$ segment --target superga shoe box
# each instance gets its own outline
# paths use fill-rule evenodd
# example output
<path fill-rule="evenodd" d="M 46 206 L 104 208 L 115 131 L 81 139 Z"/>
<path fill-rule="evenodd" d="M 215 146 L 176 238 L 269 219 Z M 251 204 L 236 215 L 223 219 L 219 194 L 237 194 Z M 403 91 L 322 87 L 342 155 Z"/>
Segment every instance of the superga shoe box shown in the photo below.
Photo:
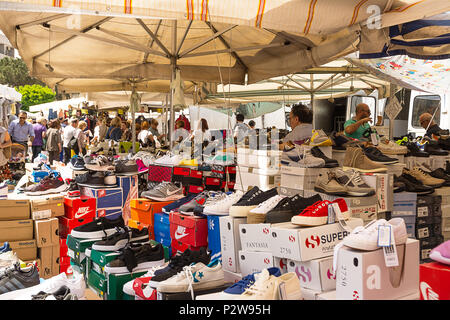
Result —
<path fill-rule="evenodd" d="M 305 288 L 319 292 L 323 292 L 333 290 L 336 288 L 336 278 L 334 274 L 332 269 L 333 261 L 333 257 L 325 257 L 327 258 L 316 259 L 304 262 L 300 261 L 296 261 L 288 259 L 287 266 L 288 272 L 294 272 L 300 280 L 300 284 L 302 288 Z"/>
<path fill-rule="evenodd" d="M 241 245 L 239 229 L 239 224 L 245 224 L 247 219 L 245 218 L 236 218 L 229 216 L 223 216 L 219 218 L 222 259 L 222 266 L 224 270 L 230 271 L 236 273 L 240 273 L 239 260 L 238 254 L 241 249 Z"/>
<path fill-rule="evenodd" d="M 338 243 L 356 227 L 363 225 L 363 220 L 356 218 L 347 219 L 348 230 L 346 230 L 338 223 L 328 224 L 316 227 L 312 227 L 302 228 L 289 222 L 271 225 L 270 233 L 272 238 L 270 242 L 272 254 L 277 257 L 290 259 L 297 261 L 305 261 L 332 256 L 334 247 Z"/>
<path fill-rule="evenodd" d="M 271 252 L 261 252 L 247 251 L 239 250 L 239 263 L 241 274 L 244 276 L 257 272 L 261 272 L 263 269 L 267 269 L 273 267 L 274 265 L 273 257 Z"/>
<path fill-rule="evenodd" d="M 406 244 L 396 246 L 398 255 L 399 267 L 386 267 L 383 250 L 379 249 L 374 251 L 363 251 L 357 250 L 344 246 L 339 250 L 338 257 L 336 275 L 336 300 L 393 300 L 416 292 L 419 285 L 419 241 L 412 239 L 407 239 Z"/>

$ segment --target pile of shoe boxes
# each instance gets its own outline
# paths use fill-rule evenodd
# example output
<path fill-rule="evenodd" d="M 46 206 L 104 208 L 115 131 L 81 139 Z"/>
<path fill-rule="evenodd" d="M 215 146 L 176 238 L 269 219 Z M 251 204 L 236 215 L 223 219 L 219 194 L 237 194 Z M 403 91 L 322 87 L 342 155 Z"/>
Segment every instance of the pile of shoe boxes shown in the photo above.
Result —
<path fill-rule="evenodd" d="M 228 165 L 226 166 L 214 166 L 209 170 L 203 170 L 203 184 L 204 190 L 215 191 L 224 190 L 232 191 L 236 188 L 237 174 L 237 167 L 234 165 Z M 199 193 L 197 192 L 192 192 L 196 189 L 192 190 L 194 186 L 190 186 L 189 189 L 190 193 Z"/>
<path fill-rule="evenodd" d="M 173 168 L 172 177 L 171 181 L 175 183 L 180 183 L 184 188 L 184 194 L 196 193 L 195 194 L 203 192 L 205 188 L 203 181 L 203 171 L 197 170 L 197 167 L 175 166 Z"/>
<path fill-rule="evenodd" d="M 266 191 L 275 187 L 279 187 L 281 179 L 280 164 L 282 151 L 274 150 L 260 150 L 245 148 L 237 148 L 237 162 L 238 164 L 236 180 L 236 189 L 241 190 L 245 192 L 252 187 L 259 187 L 261 190 Z"/>
<path fill-rule="evenodd" d="M 169 215 L 170 228 L 171 244 L 172 253 L 183 252 L 187 249 L 196 251 L 203 247 L 207 247 L 208 243 L 208 234 L 207 217 L 187 216 L 177 212 L 171 212 Z"/>
<path fill-rule="evenodd" d="M 441 204 L 442 224 L 442 233 L 444 240 L 445 241 L 450 240 L 450 187 L 440 187 L 442 188 L 435 189 L 434 195 L 438 195 L 441 196 Z"/>

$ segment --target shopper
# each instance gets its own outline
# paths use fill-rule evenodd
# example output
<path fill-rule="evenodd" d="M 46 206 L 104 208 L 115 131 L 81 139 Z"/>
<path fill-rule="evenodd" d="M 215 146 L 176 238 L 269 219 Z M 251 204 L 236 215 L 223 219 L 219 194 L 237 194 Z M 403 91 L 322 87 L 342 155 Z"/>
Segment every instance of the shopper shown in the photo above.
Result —
<path fill-rule="evenodd" d="M 352 119 L 347 120 L 344 124 L 344 131 L 346 136 L 356 139 L 360 140 L 364 139 L 364 135 L 367 130 L 370 130 L 370 126 L 368 122 L 373 122 L 371 116 L 370 118 L 371 113 L 370 109 L 368 105 L 364 103 L 361 103 L 357 105 L 355 110 L 356 114 Z"/>
<path fill-rule="evenodd" d="M 420 125 L 426 130 L 425 136 L 432 138 L 432 134 L 438 135 L 441 130 L 441 128 L 432 119 L 433 116 L 429 113 L 424 113 L 420 115 L 419 119 Z"/>
<path fill-rule="evenodd" d="M 120 117 L 116 117 L 112 120 L 111 121 L 111 125 L 107 134 L 106 139 L 114 140 L 114 141 L 118 142 L 121 138 L 122 134 L 121 125 L 121 121 Z"/>
<path fill-rule="evenodd" d="M 173 133 L 172 138 L 171 140 L 176 143 L 179 143 L 189 137 L 189 130 L 188 132 L 185 128 L 184 129 L 185 125 L 184 121 L 178 121 L 174 123 L 176 128 L 175 131 Z"/>
<path fill-rule="evenodd" d="M 33 125 L 26 121 L 27 119 L 27 113 L 23 111 L 19 115 L 19 119 L 12 121 L 8 129 L 8 132 L 11 137 L 13 143 L 17 143 L 23 145 L 27 151 L 28 147 L 28 138 L 33 142 L 35 137 L 34 128 L 33 130 Z"/>
<path fill-rule="evenodd" d="M 46 137 L 46 133 L 47 129 L 46 125 L 47 121 L 45 118 L 42 117 L 37 119 L 37 123 L 33 124 L 33 128 L 35 136 L 35 137 L 32 143 L 32 163 L 36 157 L 40 154 L 43 149 L 44 145 L 44 140 Z"/>
<path fill-rule="evenodd" d="M 194 142 L 194 156 L 195 158 L 199 158 L 203 153 L 204 148 L 208 146 L 212 139 L 207 120 L 203 118 L 201 118 L 198 124 L 198 125 L 197 129 L 193 132 L 192 137 L 192 138 Z"/>
<path fill-rule="evenodd" d="M 236 117 L 236 124 L 234 128 L 234 134 L 235 144 L 239 144 L 244 141 L 245 138 L 248 134 L 249 129 L 248 125 L 243 122 L 245 118 L 243 114 L 237 114 Z"/>
<path fill-rule="evenodd" d="M 70 161 L 71 157 L 71 150 L 73 149 L 75 152 L 75 154 L 78 154 L 78 141 L 77 136 L 79 132 L 78 128 L 77 130 L 78 124 L 78 120 L 75 116 L 70 119 L 70 125 L 66 126 L 63 131 L 63 141 L 64 157 L 63 162 L 66 164 Z"/>
<path fill-rule="evenodd" d="M 292 131 L 284 137 L 280 146 L 280 149 L 283 149 L 285 144 L 290 141 L 290 142 L 301 145 L 308 139 L 312 136 L 312 126 L 313 114 L 310 108 L 305 105 L 301 104 L 294 104 L 291 109 L 289 116 L 289 120 Z"/>
<path fill-rule="evenodd" d="M 100 142 L 104 141 L 108 130 L 108 128 L 106 124 L 106 119 L 102 118 L 104 119 L 99 119 L 98 123 L 94 130 L 94 142 Z"/>
<path fill-rule="evenodd" d="M 47 132 L 47 143 L 46 147 L 48 152 L 49 152 L 49 162 L 52 166 L 54 160 L 59 161 L 60 158 L 59 154 L 61 153 L 62 149 L 62 141 L 60 129 L 61 129 L 60 121 L 56 119 L 50 122 L 48 131 Z"/>
<path fill-rule="evenodd" d="M 147 147 L 149 143 L 149 139 L 151 135 L 152 136 L 151 132 L 149 130 L 150 125 L 149 124 L 147 121 L 143 121 L 141 124 L 141 129 L 138 135 L 137 134 L 137 139 L 141 144 L 143 147 Z"/>
<path fill-rule="evenodd" d="M 160 142 L 165 136 L 165 134 L 160 134 L 158 130 L 158 126 L 159 124 L 157 120 L 155 119 L 151 119 L 150 126 L 149 130 L 153 136 L 154 137 L 156 137 Z"/>
<path fill-rule="evenodd" d="M 126 141 L 131 142 L 132 138 L 132 133 L 130 127 L 130 123 L 127 121 L 122 121 L 121 125 L 122 135 L 120 141 Z"/>
<path fill-rule="evenodd" d="M 11 155 L 11 145 L 12 143 L 10 135 L 7 129 L 3 127 L 0 126 L 0 182 L 13 178 L 11 172 L 9 168 L 8 161 L 10 159 Z"/>
<path fill-rule="evenodd" d="M 78 153 L 83 156 L 86 155 L 86 150 L 87 140 L 88 138 L 85 130 L 87 127 L 87 123 L 84 121 L 79 121 L 78 126 L 77 143 L 78 141 Z"/>

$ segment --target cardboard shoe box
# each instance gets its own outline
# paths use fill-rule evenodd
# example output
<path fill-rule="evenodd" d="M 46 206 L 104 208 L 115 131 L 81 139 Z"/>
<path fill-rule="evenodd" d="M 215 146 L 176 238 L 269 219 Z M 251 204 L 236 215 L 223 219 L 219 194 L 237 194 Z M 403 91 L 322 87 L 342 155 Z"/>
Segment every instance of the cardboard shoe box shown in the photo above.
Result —
<path fill-rule="evenodd" d="M 4 221 L 0 221 L 0 242 L 9 241 L 7 242 L 15 241 L 19 241 L 24 240 L 33 239 L 33 220 L 30 219 L 26 220 L 18 220 Z"/>
<path fill-rule="evenodd" d="M 10 241 L 9 244 L 11 248 L 16 254 L 19 259 L 23 261 L 32 260 L 37 258 L 37 249 L 36 240 L 32 239 L 31 240 L 15 241 Z M 0 247 L 3 246 L 4 243 L 0 243 Z"/>
<path fill-rule="evenodd" d="M 65 212 L 64 205 L 64 197 L 57 195 L 49 195 L 44 198 L 34 199 L 30 200 L 31 206 L 31 215 L 33 220 L 49 218 L 61 216 L 64 216 Z"/>
<path fill-rule="evenodd" d="M 272 252 L 270 245 L 271 238 L 270 231 L 270 224 L 258 223 L 260 224 L 241 224 L 239 227 L 241 246 L 242 250 L 248 251 Z"/>
<path fill-rule="evenodd" d="M 163 207 L 172 203 L 172 201 L 165 201 L 159 202 L 141 198 L 137 199 L 132 199 L 130 203 L 131 219 L 135 220 L 147 225 L 154 226 L 154 214 L 162 212 Z"/>
<path fill-rule="evenodd" d="M 100 189 L 85 187 L 81 187 L 80 190 L 81 195 L 86 197 L 97 198 L 97 203 L 96 208 L 97 210 L 102 209 L 115 208 L 123 206 L 123 195 L 122 188 L 114 188 Z"/>
<path fill-rule="evenodd" d="M 56 245 L 44 247 L 38 249 L 39 254 L 39 258 L 41 262 L 41 276 L 45 279 L 58 275 L 60 270 L 59 259 L 60 261 L 60 254 L 59 256 L 60 250 L 59 243 Z"/>
<path fill-rule="evenodd" d="M 393 300 L 416 292 L 419 285 L 419 241 L 408 238 L 406 244 L 402 245 L 397 245 L 397 250 L 399 263 L 399 267 L 386 267 L 383 250 L 379 249 L 374 251 L 365 251 L 355 250 L 348 247 L 344 246 L 339 250 L 338 257 L 336 277 L 336 298 L 339 300 Z"/>
<path fill-rule="evenodd" d="M 288 260 L 287 265 L 288 272 L 295 272 L 300 281 L 300 287 L 321 292 L 325 291 L 336 290 L 336 278 L 334 274 L 332 269 L 333 261 L 333 257 L 328 257 L 326 258 L 316 259 L 304 262 L 291 260 Z"/>
<path fill-rule="evenodd" d="M 170 223 L 170 229 L 171 239 L 196 247 L 207 246 L 207 235 L 208 231 L 207 226 L 207 219 L 202 217 L 192 216 L 186 216 L 176 212 L 172 212 L 169 217 Z"/>
<path fill-rule="evenodd" d="M 222 265 L 223 269 L 231 272 L 238 273 L 240 272 L 239 263 L 239 259 L 238 254 L 241 249 L 241 245 L 239 229 L 239 225 L 246 223 L 247 218 L 236 218 L 229 216 L 223 216 L 219 218 L 220 228 L 221 243 L 222 261 Z"/>
<path fill-rule="evenodd" d="M 39 248 L 57 245 L 59 246 L 59 222 L 57 218 L 51 218 L 49 219 L 38 220 L 34 221 L 35 229 L 34 227 L 35 233 L 35 237 L 37 244 Z"/>
<path fill-rule="evenodd" d="M 435 262 L 423 264 L 420 265 L 420 300 L 450 300 L 450 266 Z"/>
<path fill-rule="evenodd" d="M 94 218 L 96 213 L 96 199 L 94 198 L 83 196 L 74 198 L 68 197 L 64 198 L 65 217 L 69 219 L 81 219 Z"/>
<path fill-rule="evenodd" d="M 298 190 L 314 190 L 314 186 L 318 176 L 321 174 L 326 174 L 329 169 L 321 168 L 303 168 L 297 167 L 281 166 L 281 181 L 280 183 L 281 187 L 285 187 Z"/>
<path fill-rule="evenodd" d="M 239 250 L 239 261 L 240 271 L 243 276 L 257 272 L 261 272 L 264 269 L 270 268 L 274 266 L 273 257 L 271 252 L 255 252 Z"/>
<path fill-rule="evenodd" d="M 297 261 L 306 261 L 331 256 L 333 255 L 334 246 L 351 232 L 343 229 L 339 223 L 330 224 L 314 227 L 302 228 L 289 222 L 287 223 L 273 224 L 270 231 L 272 238 L 270 242 L 273 255 L 279 257 L 286 258 Z M 346 221 L 350 229 L 363 225 L 363 219 L 352 218 Z"/>
<path fill-rule="evenodd" d="M 0 200 L 0 221 L 17 220 L 23 220 L 30 219 L 30 204 L 28 200 Z"/>

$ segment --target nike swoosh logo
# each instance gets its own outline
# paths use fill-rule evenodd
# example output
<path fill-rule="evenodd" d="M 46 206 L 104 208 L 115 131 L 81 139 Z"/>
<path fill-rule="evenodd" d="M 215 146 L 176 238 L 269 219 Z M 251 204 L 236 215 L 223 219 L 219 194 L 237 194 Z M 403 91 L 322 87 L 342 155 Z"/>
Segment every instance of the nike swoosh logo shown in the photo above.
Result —
<path fill-rule="evenodd" d="M 74 217 L 76 218 L 74 219 L 78 219 L 84 216 L 90 212 L 92 211 L 85 211 L 87 212 L 79 213 L 80 212 L 75 213 Z"/>
<path fill-rule="evenodd" d="M 188 235 L 185 231 L 184 229 L 181 233 L 177 230 L 175 233 L 175 239 L 178 240 Z"/>
<path fill-rule="evenodd" d="M 167 189 L 167 193 L 166 191 L 167 195 L 172 195 L 180 191 L 178 190 L 172 191 L 172 192 L 168 190 Z"/>

